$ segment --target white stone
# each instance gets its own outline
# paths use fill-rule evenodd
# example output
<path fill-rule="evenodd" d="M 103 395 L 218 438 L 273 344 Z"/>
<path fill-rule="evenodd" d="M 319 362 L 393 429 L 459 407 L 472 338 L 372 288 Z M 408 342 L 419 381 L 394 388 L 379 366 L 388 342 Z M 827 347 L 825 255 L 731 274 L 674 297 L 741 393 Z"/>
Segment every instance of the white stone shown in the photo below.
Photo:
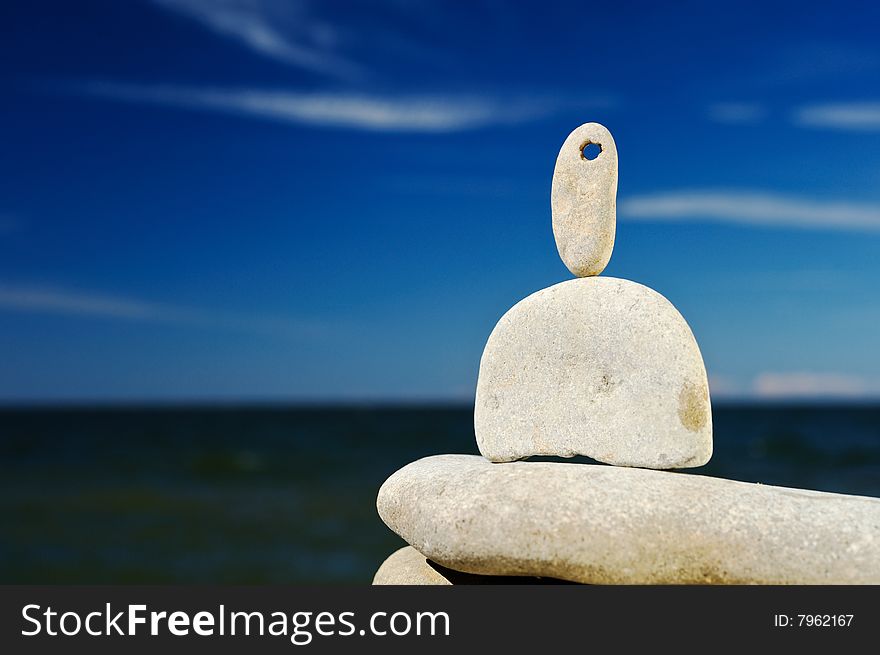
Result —
<path fill-rule="evenodd" d="M 437 586 L 461 585 L 510 584 L 558 584 L 563 581 L 553 579 L 529 577 L 493 576 L 465 573 L 446 568 L 430 561 L 426 557 L 410 546 L 406 546 L 394 552 L 382 564 L 374 576 L 372 585 L 414 585 Z"/>
<path fill-rule="evenodd" d="M 423 555 L 410 546 L 406 546 L 392 553 L 381 565 L 374 577 L 372 585 L 452 585 L 449 579 L 442 574 L 439 568 L 431 565 Z"/>
<path fill-rule="evenodd" d="M 609 464 L 653 468 L 683 468 L 704 465 L 712 455 L 712 424 L 707 378 L 699 348 L 686 322 L 667 299 L 643 285 L 610 277 L 593 277 L 570 280 L 536 292 L 515 305 L 499 321 L 488 340 L 480 364 L 475 407 L 475 432 L 480 452 L 491 461 L 509 461 L 536 455 L 574 456 L 583 455 Z"/>
<path fill-rule="evenodd" d="M 418 460 L 392 475 L 380 489 L 377 504 L 381 518 L 395 532 L 431 560 L 455 570 L 481 574 L 546 576 L 586 583 L 639 584 L 659 583 L 880 584 L 880 499 L 767 486 L 679 473 L 597 465 L 544 462 L 491 463 L 476 455 L 443 455 Z"/>
<path fill-rule="evenodd" d="M 574 130 L 568 137 L 559 152 L 553 176 L 551 196 L 552 226 L 560 257 L 572 273 L 579 277 L 598 275 L 606 266 L 613 250 L 616 226 L 616 199 L 618 179 L 618 157 L 615 143 L 609 131 L 602 125 L 588 122 Z M 593 143 L 601 147 L 601 153 L 592 161 L 583 156 L 583 147 Z"/>

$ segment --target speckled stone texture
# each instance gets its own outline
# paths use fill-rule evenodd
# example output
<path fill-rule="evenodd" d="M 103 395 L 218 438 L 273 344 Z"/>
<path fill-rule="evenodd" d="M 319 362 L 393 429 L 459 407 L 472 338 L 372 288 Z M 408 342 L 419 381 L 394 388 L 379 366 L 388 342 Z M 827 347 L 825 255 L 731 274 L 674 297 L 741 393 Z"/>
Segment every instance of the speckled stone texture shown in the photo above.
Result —
<path fill-rule="evenodd" d="M 480 365 L 475 404 L 475 432 L 480 452 L 491 461 L 510 461 L 534 455 L 585 456 L 610 464 L 661 469 L 694 467 L 705 464 L 712 455 L 712 424 L 707 377 L 699 348 L 686 322 L 667 299 L 643 285 L 610 277 L 592 277 L 567 281 L 537 292 L 518 303 L 501 318 L 487 342 Z"/>
<path fill-rule="evenodd" d="M 553 231 L 560 257 L 572 273 L 579 277 L 599 275 L 608 263 L 614 246 L 616 223 L 616 199 L 618 180 L 618 157 L 615 143 L 609 131 L 602 125 L 588 122 L 574 130 L 562 145 L 557 160 L 552 181 L 551 204 Z M 583 148 L 588 144 L 595 144 L 601 147 L 601 152 L 594 160 L 583 157 Z"/>
<path fill-rule="evenodd" d="M 449 585 L 453 584 L 441 572 L 440 568 L 431 565 L 424 556 L 412 547 L 406 546 L 392 553 L 381 565 L 374 577 L 372 585 Z"/>
<path fill-rule="evenodd" d="M 380 516 L 391 529 L 433 561 L 457 571 L 497 575 L 539 575 L 586 583 L 638 584 L 715 583 L 802 584 L 880 584 L 880 499 L 783 488 L 678 473 L 596 465 L 543 462 L 491 463 L 476 455 L 444 455 L 421 459 L 394 473 L 381 487 L 377 504 Z"/>
<path fill-rule="evenodd" d="M 474 585 L 497 584 L 559 584 L 564 581 L 533 577 L 489 576 L 458 572 L 429 561 L 420 553 L 409 545 L 396 551 L 384 561 L 374 576 L 372 585 Z"/>

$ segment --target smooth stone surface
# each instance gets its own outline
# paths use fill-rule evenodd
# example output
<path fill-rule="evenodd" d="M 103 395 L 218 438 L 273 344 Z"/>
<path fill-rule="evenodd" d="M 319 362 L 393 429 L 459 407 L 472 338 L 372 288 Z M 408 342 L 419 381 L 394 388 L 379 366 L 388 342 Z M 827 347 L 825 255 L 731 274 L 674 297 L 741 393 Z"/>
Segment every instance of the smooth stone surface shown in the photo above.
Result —
<path fill-rule="evenodd" d="M 564 263 L 574 275 L 580 277 L 598 275 L 606 266 L 613 250 L 616 226 L 616 200 L 618 180 L 618 157 L 615 143 L 609 131 L 599 123 L 587 123 L 574 130 L 562 145 L 557 159 L 552 182 L 551 199 L 552 225 L 558 251 Z M 600 154 L 593 161 L 583 157 L 583 149 L 588 143 L 601 146 Z"/>
<path fill-rule="evenodd" d="M 396 551 L 384 561 L 374 576 L 372 585 L 474 585 L 497 584 L 560 584 L 564 581 L 531 577 L 496 576 L 478 575 L 454 571 L 430 561 L 423 555 L 409 545 Z"/>
<path fill-rule="evenodd" d="M 443 575 L 437 567 L 432 566 L 422 554 L 410 546 L 406 546 L 392 553 L 381 565 L 374 576 L 372 585 L 452 585 L 449 579 Z"/>
<path fill-rule="evenodd" d="M 699 348 L 686 322 L 669 301 L 653 290 L 633 282 L 607 277 L 593 277 L 566 281 L 530 295 L 507 312 L 495 326 L 482 355 L 476 392 L 475 431 L 480 452 L 491 461 L 510 461 L 534 455 L 585 456 L 610 464 L 654 468 L 683 468 L 704 465 L 712 455 L 712 424 L 707 377 Z"/>
<path fill-rule="evenodd" d="M 880 499 L 784 488 L 677 473 L 597 465 L 545 462 L 494 464 L 474 455 L 440 455 L 419 460 L 394 473 L 380 488 L 377 505 L 381 518 L 391 529 L 432 560 L 455 570 L 492 575 L 541 575 L 587 583 L 640 584 L 667 583 L 880 584 Z"/>

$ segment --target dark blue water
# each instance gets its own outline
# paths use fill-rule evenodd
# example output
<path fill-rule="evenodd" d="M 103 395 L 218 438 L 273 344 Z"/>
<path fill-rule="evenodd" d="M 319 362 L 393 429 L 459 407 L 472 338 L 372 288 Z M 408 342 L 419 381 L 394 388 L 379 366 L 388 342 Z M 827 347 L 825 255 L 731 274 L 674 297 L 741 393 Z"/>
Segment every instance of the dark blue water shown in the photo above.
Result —
<path fill-rule="evenodd" d="M 177 409 L 0 410 L 0 583 L 80 582 L 97 583 L 173 582 L 262 583 L 368 583 L 381 560 L 402 542 L 384 527 L 374 511 L 375 493 L 390 473 L 420 456 L 442 453 L 476 453 L 470 408 L 430 409 L 223 409 L 181 408 Z M 880 408 L 723 407 L 714 409 L 715 453 L 709 465 L 691 472 L 765 483 L 880 496 Z"/>

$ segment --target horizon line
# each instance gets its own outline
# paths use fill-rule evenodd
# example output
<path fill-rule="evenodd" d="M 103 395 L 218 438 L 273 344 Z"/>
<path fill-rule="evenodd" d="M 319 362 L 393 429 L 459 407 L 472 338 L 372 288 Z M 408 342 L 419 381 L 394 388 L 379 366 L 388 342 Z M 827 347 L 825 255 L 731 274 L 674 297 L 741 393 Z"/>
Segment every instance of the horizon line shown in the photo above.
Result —
<path fill-rule="evenodd" d="M 326 399 L 318 400 L 296 399 L 209 399 L 166 398 L 156 399 L 109 399 L 41 399 L 14 401 L 0 399 L 0 412 L 29 411 L 105 410 L 109 411 L 128 410 L 279 410 L 283 409 L 300 410 L 360 410 L 364 409 L 387 410 L 416 410 L 451 409 L 458 410 L 474 408 L 474 401 L 450 399 Z M 711 405 L 713 409 L 776 407 L 810 408 L 863 407 L 880 407 L 880 397 L 780 397 L 774 398 L 752 397 L 723 398 L 713 401 Z"/>

